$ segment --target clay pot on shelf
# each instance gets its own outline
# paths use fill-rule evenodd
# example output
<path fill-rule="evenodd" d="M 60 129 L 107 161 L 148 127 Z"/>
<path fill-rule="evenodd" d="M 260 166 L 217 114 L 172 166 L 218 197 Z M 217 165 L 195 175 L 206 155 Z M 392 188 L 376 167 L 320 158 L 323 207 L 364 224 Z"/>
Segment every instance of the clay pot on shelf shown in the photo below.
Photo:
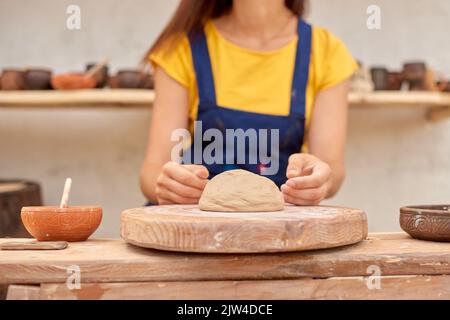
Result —
<path fill-rule="evenodd" d="M 144 76 L 144 80 L 142 86 L 143 89 L 154 89 L 154 80 L 152 75 L 150 74 L 145 74 Z"/>
<path fill-rule="evenodd" d="M 444 87 L 443 85 L 443 92 L 450 92 L 450 81 L 449 79 Z"/>
<path fill-rule="evenodd" d="M 144 73 L 138 70 L 120 70 L 117 74 L 118 87 L 121 88 L 142 88 L 143 82 L 144 84 L 145 77 Z"/>
<path fill-rule="evenodd" d="M 19 69 L 4 69 L 2 73 L 1 82 L 2 91 L 3 90 L 24 90 L 25 88 L 25 84 L 24 71 Z"/>
<path fill-rule="evenodd" d="M 53 88 L 60 90 L 69 90 L 86 89 L 90 89 L 95 88 L 97 84 L 95 78 L 82 73 L 68 73 L 66 74 L 62 74 L 53 76 L 51 80 L 51 85 L 52 83 Z"/>
<path fill-rule="evenodd" d="M 63 208 L 48 206 L 40 207 L 23 207 L 21 213 L 22 221 L 28 232 L 39 241 L 65 241 L 74 242 L 87 240 L 93 234 L 100 224 L 102 219 L 102 208 L 97 206 L 71 206 Z"/>
<path fill-rule="evenodd" d="M 24 74 L 25 82 L 25 88 L 28 90 L 46 90 L 51 89 L 51 81 L 52 73 L 50 70 L 46 69 L 40 69 L 35 68 L 31 69 L 27 69 Z"/>
<path fill-rule="evenodd" d="M 388 72 L 388 90 L 400 90 L 402 85 L 403 79 L 402 73 L 400 72 Z"/>
<path fill-rule="evenodd" d="M 96 81 L 96 88 L 102 88 L 106 86 L 108 82 L 108 76 L 109 70 L 107 65 L 104 65 L 94 76 L 94 77 Z M 96 65 L 96 63 L 90 63 L 86 65 L 86 71 L 90 70 L 90 69 Z"/>
<path fill-rule="evenodd" d="M 374 90 L 378 91 L 381 90 L 388 90 L 389 86 L 389 82 L 388 75 L 389 73 L 387 69 L 383 67 L 374 67 L 370 69 L 372 80 L 374 84 Z"/>
<path fill-rule="evenodd" d="M 119 88 L 118 79 L 119 78 L 115 75 L 113 76 L 109 76 L 108 81 L 108 86 L 113 89 L 115 89 Z"/>
<path fill-rule="evenodd" d="M 427 68 L 425 62 L 410 62 L 404 64 L 403 71 L 403 75 L 404 79 L 409 85 L 409 90 L 426 90 L 425 83 L 427 75 Z"/>

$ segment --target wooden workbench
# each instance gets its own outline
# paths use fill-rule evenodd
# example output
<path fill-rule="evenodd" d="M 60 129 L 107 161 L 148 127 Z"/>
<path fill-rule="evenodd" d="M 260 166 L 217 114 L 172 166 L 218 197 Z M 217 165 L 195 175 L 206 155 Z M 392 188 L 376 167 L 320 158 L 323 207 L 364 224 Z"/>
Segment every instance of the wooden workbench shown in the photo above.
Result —
<path fill-rule="evenodd" d="M 371 234 L 368 239 L 358 244 L 341 248 L 282 254 L 236 254 L 228 255 L 173 253 L 135 247 L 120 240 L 92 240 L 81 243 L 71 243 L 68 249 L 60 251 L 0 251 L 0 284 L 9 284 L 8 299 L 15 299 L 310 299 L 450 299 L 450 243 L 440 243 L 415 240 L 403 233 L 387 234 Z M 81 288 L 69 290 L 66 282 L 74 267 L 80 270 Z M 377 270 L 381 272 L 381 278 L 375 278 Z M 1 244 L 9 239 L 0 239 Z"/>

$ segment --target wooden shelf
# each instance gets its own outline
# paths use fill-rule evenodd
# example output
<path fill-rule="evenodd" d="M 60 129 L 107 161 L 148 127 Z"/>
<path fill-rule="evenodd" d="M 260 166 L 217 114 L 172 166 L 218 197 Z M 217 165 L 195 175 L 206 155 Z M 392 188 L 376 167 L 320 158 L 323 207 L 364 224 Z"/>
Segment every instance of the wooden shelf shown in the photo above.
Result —
<path fill-rule="evenodd" d="M 425 92 L 381 91 L 370 93 L 350 93 L 349 98 L 350 104 L 352 107 L 363 108 L 383 108 L 381 107 L 398 108 L 405 107 L 412 108 L 424 108 L 427 110 L 426 115 L 427 119 L 433 121 L 437 121 L 450 116 L 450 93 L 432 92 Z"/>
<path fill-rule="evenodd" d="M 155 95 L 153 90 L 119 89 L 99 89 L 95 90 L 55 91 L 0 91 L 0 107 L 61 107 L 65 106 L 80 107 L 148 107 L 152 105 Z M 450 116 L 450 93 L 430 92 L 410 92 L 388 91 L 379 91 L 370 93 L 360 93 L 352 92 L 349 96 L 349 100 L 351 107 L 358 108 L 398 108 L 403 107 L 408 108 L 413 107 L 427 109 L 427 117 L 431 120 L 438 120 Z"/>
<path fill-rule="evenodd" d="M 349 98 L 351 105 L 358 107 L 433 107 L 437 107 L 450 106 L 450 93 L 432 92 L 419 92 L 397 91 L 379 91 L 371 93 L 356 93 L 354 92 L 350 93 Z"/>
<path fill-rule="evenodd" d="M 47 91 L 0 91 L 0 107 L 58 107 L 65 106 L 88 107 L 98 106 L 133 107 L 148 107 L 152 105 L 155 95 L 153 90 L 137 89 L 92 89 L 88 90 L 56 91 L 51 90 Z"/>

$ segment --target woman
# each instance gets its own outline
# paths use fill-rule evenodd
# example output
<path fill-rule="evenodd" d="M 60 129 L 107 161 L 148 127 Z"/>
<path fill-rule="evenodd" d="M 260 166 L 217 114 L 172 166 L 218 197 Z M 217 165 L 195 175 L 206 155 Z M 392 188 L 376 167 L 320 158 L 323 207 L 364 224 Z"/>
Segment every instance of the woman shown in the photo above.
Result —
<path fill-rule="evenodd" d="M 153 110 L 147 155 L 141 170 L 141 186 L 144 194 L 152 203 L 167 204 L 175 203 L 190 204 L 197 203 L 209 178 L 229 168 L 242 168 L 264 175 L 264 166 L 257 163 L 210 163 L 204 160 L 199 164 L 171 161 L 172 150 L 177 143 L 170 138 L 175 129 L 184 128 L 193 131 L 195 121 L 201 121 L 203 129 L 217 129 L 224 134 L 227 129 L 278 129 L 277 135 L 270 135 L 269 140 L 279 138 L 278 149 L 272 152 L 277 162 L 278 171 L 267 176 L 280 187 L 286 202 L 298 205 L 314 205 L 336 193 L 344 178 L 344 150 L 346 130 L 348 79 L 358 67 L 342 42 L 326 30 L 311 26 L 302 20 L 305 5 L 303 0 L 182 0 L 174 16 L 148 53 L 154 69 L 156 97 Z M 258 146 L 245 146 L 247 159 L 254 155 L 261 161 L 259 154 L 261 139 L 258 139 Z M 185 159 L 198 146 L 192 145 L 182 154 Z M 224 149 L 224 158 L 237 148 L 226 145 Z"/>

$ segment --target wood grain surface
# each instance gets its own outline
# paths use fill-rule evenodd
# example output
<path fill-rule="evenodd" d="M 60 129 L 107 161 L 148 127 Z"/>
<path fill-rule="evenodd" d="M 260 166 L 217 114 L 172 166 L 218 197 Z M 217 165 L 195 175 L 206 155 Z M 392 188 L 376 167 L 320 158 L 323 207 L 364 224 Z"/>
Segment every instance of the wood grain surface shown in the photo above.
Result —
<path fill-rule="evenodd" d="M 40 300 L 41 298 L 40 294 L 41 290 L 40 286 L 22 285 L 10 285 L 8 288 L 7 294 L 6 296 L 6 300 Z"/>
<path fill-rule="evenodd" d="M 321 279 L 280 280 L 254 281 L 207 281 L 124 283 L 88 284 L 83 284 L 79 290 L 68 290 L 66 284 L 43 284 L 40 291 L 39 298 L 45 300 L 60 299 L 79 300 L 96 299 L 119 300 L 128 299 L 137 300 L 142 299 L 161 300 L 165 299 L 170 300 L 219 300 L 223 299 L 236 300 L 314 299 L 398 299 L 424 299 L 431 300 L 450 299 L 450 276 L 394 276 L 380 278 L 378 287 L 373 284 L 371 279 L 366 277 L 356 277 Z"/>
<path fill-rule="evenodd" d="M 367 220 L 366 215 L 362 210 L 327 206 L 305 207 L 286 205 L 284 211 L 264 212 L 212 212 L 199 210 L 197 205 L 166 205 L 132 209 L 124 211 L 121 216 L 121 235 L 124 240 L 132 244 L 144 247 L 173 251 L 219 253 L 255 253 L 296 251 L 336 247 L 356 243 L 367 237 Z"/>
<path fill-rule="evenodd" d="M 364 276 L 372 274 L 370 266 L 379 266 L 382 276 L 401 275 L 450 275 L 450 244 L 440 243 L 413 239 L 403 232 L 393 234 L 372 234 L 365 240 L 356 244 L 338 248 L 289 253 L 251 254 L 204 254 L 168 252 L 141 248 L 130 245 L 121 240 L 89 240 L 85 242 L 73 243 L 65 250 L 43 251 L 0 251 L 0 283 L 21 284 L 66 282 L 69 268 L 79 266 L 81 273 L 81 283 L 95 282 L 180 281 L 225 280 L 259 280 L 292 279 L 308 277 L 320 278 L 354 276 Z M 1 244 L 11 239 L 0 239 Z"/>

